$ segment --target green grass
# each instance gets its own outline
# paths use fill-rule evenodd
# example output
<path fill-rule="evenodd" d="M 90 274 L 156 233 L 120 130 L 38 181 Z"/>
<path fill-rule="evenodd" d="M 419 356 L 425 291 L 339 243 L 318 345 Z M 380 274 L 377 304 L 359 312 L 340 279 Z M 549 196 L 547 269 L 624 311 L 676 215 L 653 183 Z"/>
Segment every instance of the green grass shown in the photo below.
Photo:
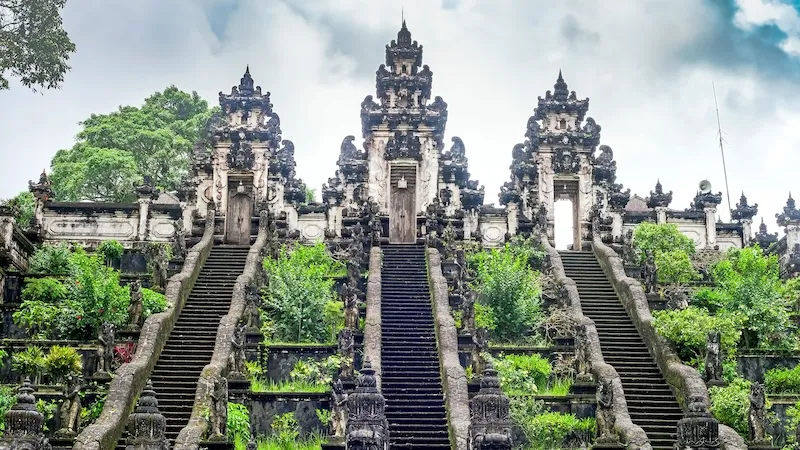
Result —
<path fill-rule="evenodd" d="M 288 445 L 281 442 L 275 437 L 271 436 L 267 437 L 261 437 L 257 438 L 258 450 L 316 450 L 321 449 L 322 444 L 328 439 L 322 436 L 313 435 L 303 440 L 288 443 Z M 238 438 L 234 444 L 235 450 L 245 450 L 246 446 L 246 442 Z"/>
<path fill-rule="evenodd" d="M 294 393 L 298 392 L 307 393 L 324 393 L 329 391 L 331 387 L 321 384 L 315 384 L 291 381 L 288 380 L 279 382 L 269 381 L 255 377 L 251 379 L 251 391 L 255 393 Z"/>
<path fill-rule="evenodd" d="M 572 384 L 572 380 L 568 378 L 558 378 L 551 381 L 547 387 L 541 391 L 536 394 L 546 396 L 556 396 L 560 397 L 568 395 Z"/>

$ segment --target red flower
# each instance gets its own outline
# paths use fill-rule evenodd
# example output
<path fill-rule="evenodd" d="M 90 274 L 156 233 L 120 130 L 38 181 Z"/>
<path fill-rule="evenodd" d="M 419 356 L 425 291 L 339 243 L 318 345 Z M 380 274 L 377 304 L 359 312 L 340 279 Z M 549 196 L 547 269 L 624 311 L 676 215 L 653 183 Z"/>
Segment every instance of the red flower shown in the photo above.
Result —
<path fill-rule="evenodd" d="M 79 320 L 83 319 L 82 318 L 82 315 L 80 314 L 79 314 L 75 317 Z"/>

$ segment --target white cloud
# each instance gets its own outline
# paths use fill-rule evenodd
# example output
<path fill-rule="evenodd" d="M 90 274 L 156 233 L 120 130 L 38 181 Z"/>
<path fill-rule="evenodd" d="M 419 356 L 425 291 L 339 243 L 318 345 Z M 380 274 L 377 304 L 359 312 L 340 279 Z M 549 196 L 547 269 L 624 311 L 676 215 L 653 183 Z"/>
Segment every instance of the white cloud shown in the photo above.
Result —
<path fill-rule="evenodd" d="M 774 227 L 772 216 L 783 205 L 800 159 L 793 150 L 800 111 L 788 101 L 798 89 L 791 79 L 779 82 L 762 78 L 756 69 L 734 72 L 714 65 L 686 62 L 684 52 L 706 41 L 719 16 L 710 4 L 693 0 L 596 2 L 587 0 L 565 2 L 464 0 L 443 10 L 440 2 L 404 1 L 405 17 L 414 38 L 424 46 L 424 61 L 434 71 L 434 95 L 440 95 L 450 104 L 446 144 L 454 134 L 464 138 L 472 174 L 487 186 L 486 202 L 497 202 L 498 187 L 507 180 L 512 146 L 521 140 L 538 96 L 551 89 L 559 69 L 579 96 L 591 98 L 590 114 L 603 126 L 603 143 L 613 147 L 618 164 L 618 180 L 644 197 L 659 177 L 667 190 L 675 190 L 674 208 L 687 207 L 699 180 L 706 178 L 723 190 L 711 81 L 716 83 L 725 135 L 732 201 L 744 190 L 752 202 L 759 202 L 770 226 Z M 57 149 L 71 146 L 80 121 L 93 112 L 109 112 L 121 104 L 140 104 L 146 96 L 173 83 L 183 90 L 196 90 L 213 104 L 219 91 L 229 91 L 249 62 L 255 82 L 272 93 L 273 106 L 282 119 L 283 137 L 295 141 L 299 175 L 316 189 L 334 172 L 341 139 L 350 133 L 360 138 L 359 104 L 366 94 L 374 94 L 374 71 L 384 58 L 384 45 L 396 37 L 401 9 L 395 2 L 366 0 L 175 2 L 149 0 L 126 4 L 96 0 L 69 1 L 64 21 L 78 48 L 63 90 L 36 95 L 17 87 L 0 93 L 0 117 L 5 131 L 0 137 L 0 198 L 13 195 L 38 175 Z M 743 27 L 773 21 L 786 30 L 800 29 L 780 4 L 761 6 L 742 1 L 737 23 Z M 231 7 L 230 14 L 209 20 L 209 12 Z"/>

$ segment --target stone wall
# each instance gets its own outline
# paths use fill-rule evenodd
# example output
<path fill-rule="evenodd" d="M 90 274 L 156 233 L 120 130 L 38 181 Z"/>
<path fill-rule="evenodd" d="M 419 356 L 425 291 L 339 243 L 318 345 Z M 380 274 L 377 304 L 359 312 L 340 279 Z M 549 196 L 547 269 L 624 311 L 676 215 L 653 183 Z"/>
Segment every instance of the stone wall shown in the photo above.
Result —
<path fill-rule="evenodd" d="M 213 392 L 214 381 L 220 378 L 227 378 L 229 368 L 228 363 L 232 350 L 232 338 L 238 323 L 242 318 L 246 304 L 246 287 L 255 277 L 261 265 L 262 252 L 268 240 L 267 219 L 267 212 L 262 210 L 257 239 L 250 249 L 243 272 L 238 278 L 234 286 L 229 312 L 221 318 L 216 337 L 216 342 L 210 363 L 203 368 L 198 382 L 194 405 L 189 423 L 180 432 L 176 440 L 174 450 L 182 450 L 197 449 L 201 440 L 207 433 L 209 424 L 204 412 L 209 410 L 211 406 L 211 396 Z"/>
<path fill-rule="evenodd" d="M 363 350 L 364 359 L 369 359 L 375 372 L 375 376 L 378 389 L 381 390 L 381 344 L 382 340 L 381 323 L 381 284 L 382 252 L 380 247 L 372 247 L 370 254 L 369 270 L 367 283 L 366 300 L 367 305 L 364 331 Z"/>
<path fill-rule="evenodd" d="M 627 408 L 627 404 L 620 377 L 614 368 L 605 362 L 602 353 L 599 338 L 594 321 L 583 315 L 577 287 L 574 281 L 566 276 L 562 262 L 559 254 L 543 236 L 541 240 L 548 255 L 556 281 L 566 289 L 569 299 L 569 309 L 578 324 L 585 326 L 586 330 L 586 353 L 589 357 L 592 374 L 598 382 L 607 382 L 611 384 L 613 391 L 612 411 L 615 417 L 615 429 L 618 433 L 622 442 L 630 449 L 649 450 L 651 446 L 644 430 L 632 422 Z"/>
<path fill-rule="evenodd" d="M 693 368 L 683 364 L 670 343 L 656 332 L 653 326 L 653 320 L 644 291 L 640 283 L 625 274 L 623 263 L 617 254 L 599 239 L 594 239 L 593 244 L 594 253 L 638 331 L 657 363 L 666 380 L 673 389 L 680 405 L 686 411 L 688 399 L 694 396 L 701 396 L 708 407 L 709 401 L 707 388 L 700 374 Z M 747 448 L 742 438 L 732 429 L 720 423 L 719 432 L 723 450 L 743 450 Z"/>
<path fill-rule="evenodd" d="M 458 338 L 454 320 L 450 312 L 447 282 L 442 273 L 440 253 L 435 248 L 428 248 L 427 253 L 429 280 L 433 301 L 434 318 L 439 355 L 442 380 L 444 389 L 451 443 L 453 450 L 468 450 L 469 438 L 470 415 L 468 389 L 465 370 L 460 363 L 458 352 Z"/>
<path fill-rule="evenodd" d="M 183 270 L 170 279 L 166 291 L 168 306 L 166 311 L 150 316 L 143 324 L 136 352 L 132 361 L 118 369 L 110 386 L 103 410 L 99 418 L 79 434 L 75 441 L 74 450 L 107 450 L 115 447 L 126 426 L 128 417 L 134 407 L 136 399 L 148 380 L 166 342 L 166 338 L 171 332 L 183 306 L 190 293 L 206 259 L 210 253 L 213 244 L 214 222 L 214 212 L 210 209 L 201 241 L 191 248 L 185 259 Z"/>

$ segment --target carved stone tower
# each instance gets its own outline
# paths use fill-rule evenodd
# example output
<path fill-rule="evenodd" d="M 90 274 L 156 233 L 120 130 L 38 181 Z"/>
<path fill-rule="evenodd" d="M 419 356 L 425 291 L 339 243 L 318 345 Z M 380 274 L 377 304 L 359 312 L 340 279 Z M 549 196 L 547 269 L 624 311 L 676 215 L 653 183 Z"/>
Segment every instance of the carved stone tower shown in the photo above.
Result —
<path fill-rule="evenodd" d="M 438 194 L 439 160 L 447 116 L 447 104 L 438 96 L 430 105 L 432 73 L 427 65 L 422 66 L 422 46 L 412 39 L 404 21 L 396 39 L 386 46 L 386 63 L 379 66 L 376 75 L 378 104 L 368 95 L 361 105 L 362 130 L 368 170 L 367 195 L 376 201 L 382 215 L 389 215 L 389 241 L 399 243 L 415 242 L 417 235 L 417 219 Z"/>

